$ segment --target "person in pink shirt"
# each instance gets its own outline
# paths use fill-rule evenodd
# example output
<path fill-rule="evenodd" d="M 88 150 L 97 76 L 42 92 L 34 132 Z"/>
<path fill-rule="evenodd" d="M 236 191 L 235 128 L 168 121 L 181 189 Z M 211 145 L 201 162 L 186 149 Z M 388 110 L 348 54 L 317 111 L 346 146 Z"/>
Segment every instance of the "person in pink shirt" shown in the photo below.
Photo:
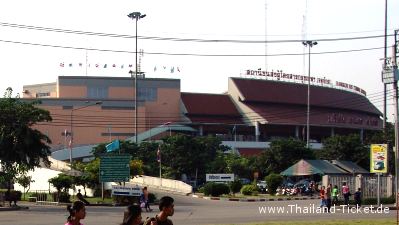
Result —
<path fill-rule="evenodd" d="M 76 201 L 72 204 L 74 205 L 69 205 L 68 204 L 67 209 L 70 215 L 69 216 L 65 225 L 82 225 L 84 224 L 80 223 L 80 220 L 84 219 L 86 215 L 85 205 L 83 202 L 79 201 Z"/>

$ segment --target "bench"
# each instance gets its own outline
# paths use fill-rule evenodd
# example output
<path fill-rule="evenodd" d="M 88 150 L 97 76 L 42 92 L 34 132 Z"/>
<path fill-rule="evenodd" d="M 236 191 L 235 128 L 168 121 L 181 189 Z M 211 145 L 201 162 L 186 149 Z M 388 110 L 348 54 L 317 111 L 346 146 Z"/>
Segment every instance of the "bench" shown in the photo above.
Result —
<path fill-rule="evenodd" d="M 37 197 L 28 197 L 28 202 L 36 202 L 37 201 Z"/>

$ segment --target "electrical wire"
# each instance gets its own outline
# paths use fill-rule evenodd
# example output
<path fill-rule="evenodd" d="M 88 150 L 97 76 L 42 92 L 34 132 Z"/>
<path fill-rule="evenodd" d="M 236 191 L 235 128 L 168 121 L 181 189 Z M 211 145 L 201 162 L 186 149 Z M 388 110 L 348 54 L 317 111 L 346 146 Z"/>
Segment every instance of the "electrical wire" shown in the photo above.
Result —
<path fill-rule="evenodd" d="M 171 41 L 186 42 L 191 42 L 214 43 L 244 43 L 253 44 L 262 43 L 260 44 L 269 43 L 287 43 L 302 42 L 305 40 L 245 40 L 209 39 L 187 38 L 166 37 L 146 36 L 137 36 L 138 39 L 147 40 Z M 16 24 L 10 23 L 0 22 L 0 26 L 10 27 L 17 28 L 34 30 L 41 31 L 57 32 L 60 33 L 71 34 L 86 35 L 104 37 L 131 38 L 135 38 L 135 36 L 122 34 L 115 34 L 94 32 L 62 29 L 35 26 Z M 371 36 L 350 37 L 338 38 L 333 38 L 315 39 L 314 41 L 321 41 L 325 42 L 334 41 L 343 41 L 358 40 L 367 39 L 384 38 L 384 35 L 375 35 Z M 390 34 L 387 36 L 392 36 L 395 34 Z"/>
<path fill-rule="evenodd" d="M 143 52 L 144 54 L 153 55 L 157 55 L 180 56 L 190 56 L 213 57 L 264 57 L 269 56 L 267 57 L 286 56 L 299 56 L 306 55 L 309 53 L 292 53 L 270 54 L 266 55 L 262 54 L 208 54 L 186 53 L 178 53 L 156 52 Z M 118 50 L 93 48 L 79 47 L 66 46 L 58 45 L 43 44 L 28 42 L 5 40 L 0 39 L 0 42 L 16 44 L 29 45 L 34 46 L 47 47 L 78 50 L 97 51 L 103 52 L 124 53 L 137 53 L 134 51 Z M 346 50 L 335 51 L 319 52 L 312 52 L 311 54 L 317 55 L 326 54 L 347 53 L 352 52 L 369 51 L 382 49 L 385 47 L 375 47 L 371 48 L 356 49 Z"/>

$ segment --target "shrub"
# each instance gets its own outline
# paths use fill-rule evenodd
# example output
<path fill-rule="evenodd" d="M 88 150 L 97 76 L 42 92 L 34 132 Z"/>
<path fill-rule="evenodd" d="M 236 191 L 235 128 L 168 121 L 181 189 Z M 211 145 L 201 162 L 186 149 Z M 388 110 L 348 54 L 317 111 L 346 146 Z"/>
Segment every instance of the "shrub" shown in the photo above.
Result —
<path fill-rule="evenodd" d="M 130 205 L 134 203 L 138 203 L 139 202 L 138 197 L 134 196 L 125 196 L 117 195 L 113 195 L 112 198 L 115 203 L 119 205 Z"/>
<path fill-rule="evenodd" d="M 148 198 L 149 203 L 154 203 L 156 199 L 156 195 L 152 193 L 149 193 Z"/>
<path fill-rule="evenodd" d="M 204 187 L 204 194 L 208 196 L 210 195 L 216 197 L 217 197 L 223 194 L 229 194 L 230 191 L 228 186 L 227 185 L 223 183 L 219 183 L 209 182 Z"/>
<path fill-rule="evenodd" d="M 69 203 L 71 202 L 70 200 L 70 196 L 69 194 L 65 192 L 61 192 L 59 198 L 59 202 L 65 203 Z"/>
<path fill-rule="evenodd" d="M 235 180 L 231 182 L 230 181 L 229 186 L 231 193 L 235 194 L 236 193 L 240 191 L 243 185 L 242 184 L 240 180 Z"/>
<path fill-rule="evenodd" d="M 283 181 L 283 177 L 281 175 L 272 173 L 265 177 L 265 180 L 268 185 L 268 191 L 270 194 L 274 194 L 276 193 L 276 189 L 280 186 Z"/>
<path fill-rule="evenodd" d="M 198 191 L 200 193 L 204 193 L 205 191 L 205 187 L 203 186 L 199 188 Z"/>
<path fill-rule="evenodd" d="M 246 195 L 256 195 L 258 194 L 257 187 L 258 186 L 251 184 L 246 185 L 242 186 L 241 191 L 240 189 L 241 194 Z"/>

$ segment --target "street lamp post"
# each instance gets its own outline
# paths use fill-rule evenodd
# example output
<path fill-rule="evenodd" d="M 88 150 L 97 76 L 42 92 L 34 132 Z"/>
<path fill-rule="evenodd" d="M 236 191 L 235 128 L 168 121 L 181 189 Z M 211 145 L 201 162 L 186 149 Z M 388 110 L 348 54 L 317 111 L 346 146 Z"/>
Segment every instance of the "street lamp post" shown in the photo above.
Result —
<path fill-rule="evenodd" d="M 135 142 L 137 145 L 138 139 L 137 134 L 138 136 L 137 123 L 138 112 L 137 107 L 137 96 L 138 98 L 137 83 L 138 66 L 137 59 L 137 34 L 138 20 L 143 18 L 147 15 L 146 14 L 142 14 L 139 12 L 133 12 L 129 14 L 128 17 L 136 21 L 135 38 L 135 82 L 134 86 L 135 90 L 135 104 L 134 102 L 135 108 Z"/>
<path fill-rule="evenodd" d="M 73 140 L 73 135 L 74 137 L 73 130 L 73 112 L 81 109 L 95 105 L 101 105 L 102 103 L 101 101 L 97 101 L 97 102 L 80 107 L 74 109 L 73 107 L 72 107 L 70 115 L 70 146 L 70 156 L 69 154 L 70 160 L 71 168 L 72 170 L 72 158 Z"/>
<path fill-rule="evenodd" d="M 309 127 L 310 119 L 310 79 L 311 57 L 311 49 L 314 45 L 318 45 L 316 41 L 304 41 L 302 42 L 305 47 L 308 47 L 308 78 L 307 97 L 307 136 L 307 140 L 306 145 L 308 149 L 310 147 L 309 143 L 310 135 L 310 125 Z"/>

